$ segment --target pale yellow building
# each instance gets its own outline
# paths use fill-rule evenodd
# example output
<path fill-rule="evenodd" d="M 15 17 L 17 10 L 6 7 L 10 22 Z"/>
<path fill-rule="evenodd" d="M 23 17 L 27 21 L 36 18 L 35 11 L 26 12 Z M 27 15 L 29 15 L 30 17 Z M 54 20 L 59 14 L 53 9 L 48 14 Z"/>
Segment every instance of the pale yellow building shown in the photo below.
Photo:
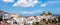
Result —
<path fill-rule="evenodd" d="M 11 14 L 11 17 L 18 18 L 20 16 L 17 14 Z"/>

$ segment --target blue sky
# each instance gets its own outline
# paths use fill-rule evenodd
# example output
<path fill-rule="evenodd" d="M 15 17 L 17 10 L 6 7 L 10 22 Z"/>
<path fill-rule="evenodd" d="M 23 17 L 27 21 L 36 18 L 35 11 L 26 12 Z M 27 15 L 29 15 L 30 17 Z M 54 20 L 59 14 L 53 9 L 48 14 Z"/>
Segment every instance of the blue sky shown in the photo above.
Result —
<path fill-rule="evenodd" d="M 53 14 L 60 14 L 60 0 L 0 0 L 0 10 L 2 10 L 6 12 L 15 14 L 16 13 L 22 16 L 35 16 L 40 14 L 44 12 L 44 11 L 49 12 L 51 12 Z"/>

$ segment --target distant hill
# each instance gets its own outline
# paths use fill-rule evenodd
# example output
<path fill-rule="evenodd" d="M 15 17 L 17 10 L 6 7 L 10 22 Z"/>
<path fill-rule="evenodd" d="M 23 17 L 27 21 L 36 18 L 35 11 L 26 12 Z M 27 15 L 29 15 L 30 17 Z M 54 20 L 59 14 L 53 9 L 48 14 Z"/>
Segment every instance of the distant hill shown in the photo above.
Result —
<path fill-rule="evenodd" d="M 10 14 L 4 11 L 0 10 L 0 14 L 4 14 L 2 13 L 6 14 Z"/>
<path fill-rule="evenodd" d="M 60 18 L 60 14 L 54 14 L 54 16 L 59 16 Z"/>

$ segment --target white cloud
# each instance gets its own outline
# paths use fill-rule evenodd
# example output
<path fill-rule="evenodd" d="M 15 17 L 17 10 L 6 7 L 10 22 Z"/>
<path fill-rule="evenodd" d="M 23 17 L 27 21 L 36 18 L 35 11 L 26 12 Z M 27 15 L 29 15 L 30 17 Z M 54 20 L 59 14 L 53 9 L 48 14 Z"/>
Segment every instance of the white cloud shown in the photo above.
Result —
<path fill-rule="evenodd" d="M 34 7 L 34 5 L 38 3 L 38 0 L 33 0 L 35 1 L 31 0 L 18 0 L 14 5 L 13 3 L 13 7 Z"/>
<path fill-rule="evenodd" d="M 46 3 L 40 5 L 41 7 L 45 7 L 46 5 Z"/>
<path fill-rule="evenodd" d="M 44 7 L 49 5 L 60 4 L 60 1 L 48 1 L 43 4 L 41 2 L 40 7 Z"/>
<path fill-rule="evenodd" d="M 30 11 L 32 12 L 26 11 L 20 12 L 23 14 L 34 14 L 38 12 L 43 12 L 41 10 L 38 10 L 34 11 Z"/>
<path fill-rule="evenodd" d="M 34 14 L 34 12 L 23 11 L 22 14 Z"/>
<path fill-rule="evenodd" d="M 56 4 L 60 3 L 60 0 L 55 0 L 51 1 L 53 0 L 48 0 L 48 1 L 42 4 L 42 1 L 40 4 L 41 7 L 44 7 L 48 5 Z"/>
<path fill-rule="evenodd" d="M 60 3 L 60 1 L 48 1 L 45 3 L 49 4 L 53 4 Z"/>
<path fill-rule="evenodd" d="M 14 2 L 14 0 L 3 0 L 3 2 Z"/>

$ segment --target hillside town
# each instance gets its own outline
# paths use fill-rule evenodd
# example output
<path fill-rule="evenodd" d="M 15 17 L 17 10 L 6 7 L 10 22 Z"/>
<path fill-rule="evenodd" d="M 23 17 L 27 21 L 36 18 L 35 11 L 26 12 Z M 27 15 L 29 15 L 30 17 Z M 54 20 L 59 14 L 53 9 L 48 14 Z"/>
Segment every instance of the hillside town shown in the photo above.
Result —
<path fill-rule="evenodd" d="M 0 11 L 0 25 L 50 25 L 48 24 L 52 25 L 60 25 L 60 17 L 56 16 L 53 16 L 52 13 L 48 12 L 44 12 L 40 15 L 36 16 L 31 16 L 27 17 L 29 16 L 23 17 L 22 17 L 18 14 L 9 14 L 2 11 Z M 57 23 L 58 23 L 59 24 L 57 24 Z"/>

